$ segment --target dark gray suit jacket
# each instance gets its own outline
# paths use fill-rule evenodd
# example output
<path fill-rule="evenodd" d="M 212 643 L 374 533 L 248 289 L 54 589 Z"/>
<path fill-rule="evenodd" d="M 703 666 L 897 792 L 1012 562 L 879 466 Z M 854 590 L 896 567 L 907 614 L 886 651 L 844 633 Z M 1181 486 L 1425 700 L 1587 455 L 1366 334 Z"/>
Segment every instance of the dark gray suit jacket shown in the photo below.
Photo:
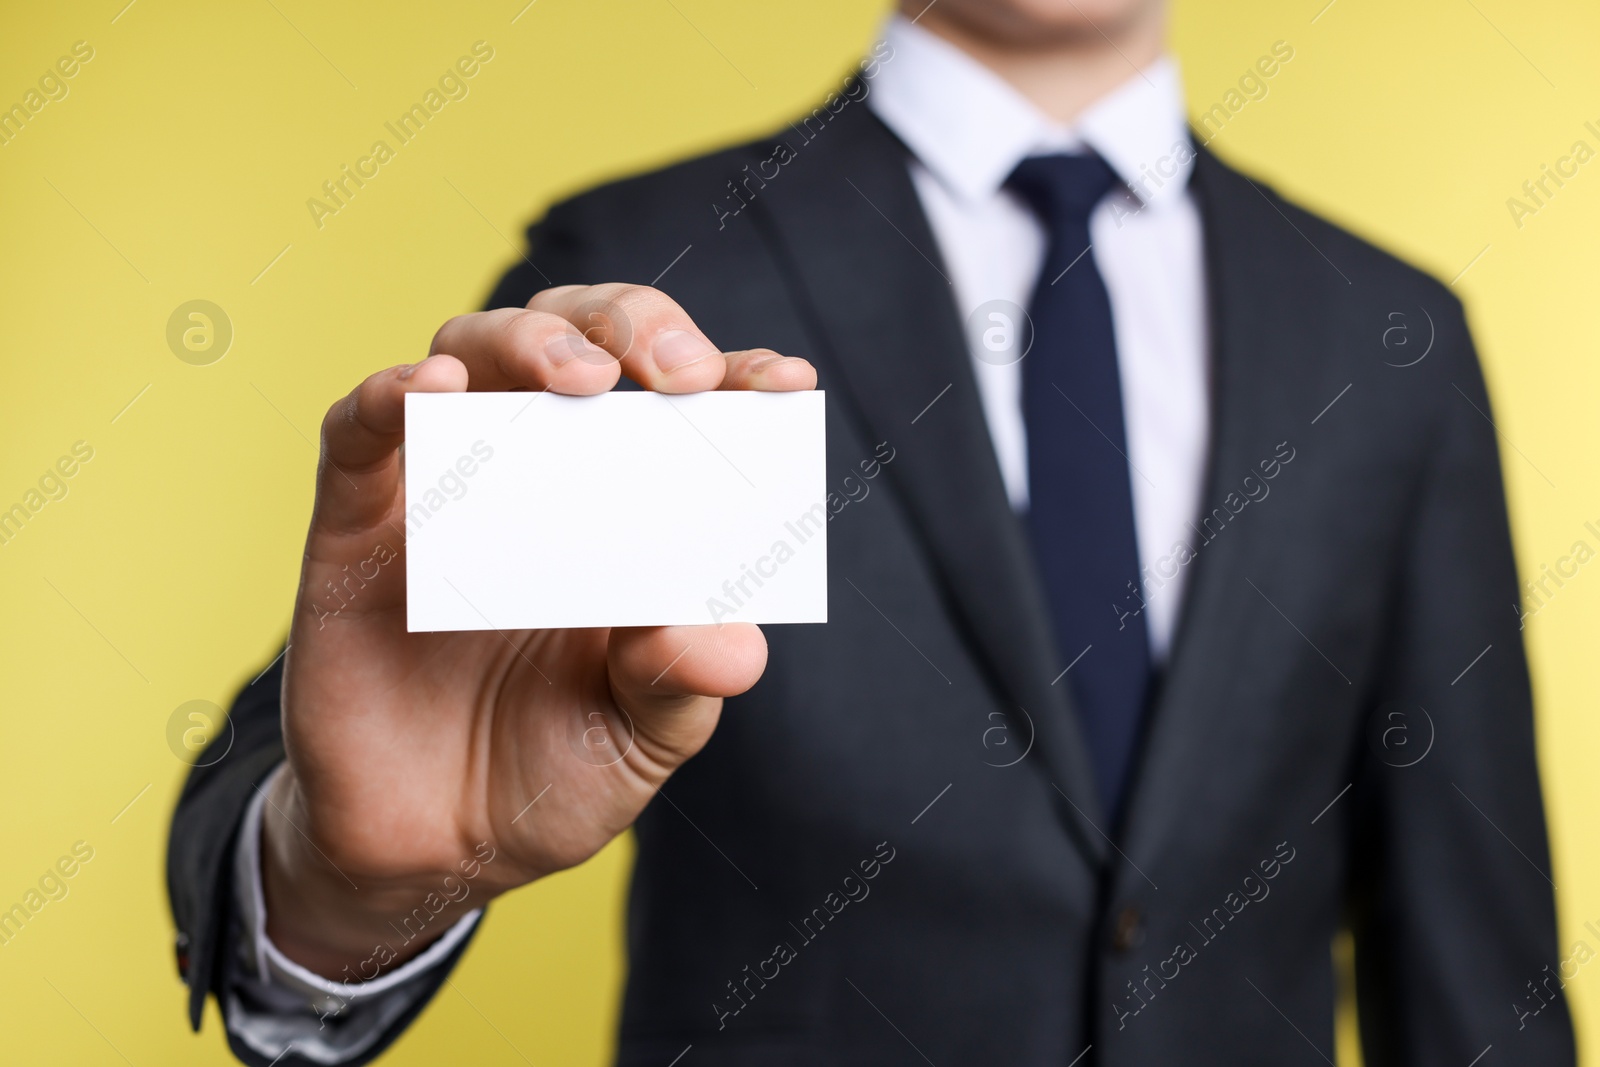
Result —
<path fill-rule="evenodd" d="M 656 278 L 724 350 L 763 346 L 813 360 L 828 396 L 830 523 L 830 623 L 769 628 L 770 667 L 755 689 L 730 702 L 715 737 L 641 816 L 628 925 L 630 961 L 617 1062 L 662 1067 L 692 1043 L 685 1065 L 1316 1065 L 1331 1056 L 1335 983 L 1329 944 L 1343 923 L 1354 930 L 1362 1038 L 1370 1067 L 1464 1067 L 1492 1044 L 1492 1062 L 1567 1066 L 1575 1053 L 1560 996 L 1536 1016 L 1518 1017 L 1559 956 L 1511 549 L 1489 404 L 1459 303 L 1444 287 L 1200 152 L 1193 178 L 1204 220 L 1210 306 L 1214 434 L 1181 621 L 1151 716 L 1124 824 L 1102 820 L 1024 532 L 1007 502 L 938 249 L 908 178 L 905 148 L 859 103 L 822 125 L 786 130 L 787 163 L 767 139 L 587 193 L 553 208 L 492 302 L 517 306 L 548 283 Z M 238 697 L 233 752 L 191 776 L 173 821 L 169 871 L 193 1020 L 218 977 L 230 909 L 229 854 L 251 787 L 282 757 L 277 669 Z"/>

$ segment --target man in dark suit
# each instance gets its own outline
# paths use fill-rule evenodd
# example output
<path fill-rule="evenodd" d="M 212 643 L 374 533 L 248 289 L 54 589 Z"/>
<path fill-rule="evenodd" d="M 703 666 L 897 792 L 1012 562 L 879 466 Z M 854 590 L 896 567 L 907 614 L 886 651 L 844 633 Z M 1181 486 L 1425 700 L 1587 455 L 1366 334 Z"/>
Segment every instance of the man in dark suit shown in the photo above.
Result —
<path fill-rule="evenodd" d="M 1571 1024 L 1546 966 L 1559 959 L 1512 558 L 1489 406 L 1460 306 L 1444 286 L 1275 196 L 1192 141 L 1157 0 L 946 0 L 907 6 L 851 82 L 776 136 L 593 191 L 553 208 L 485 311 L 446 323 L 423 363 L 377 372 L 328 413 L 314 517 L 287 655 L 238 697 L 229 754 L 191 775 L 174 820 L 168 873 L 193 1022 L 213 990 L 246 1063 L 365 1063 L 392 1041 L 438 989 L 492 896 L 582 861 L 631 824 L 638 842 L 619 1064 L 1290 1064 L 1332 1056 L 1335 933 L 1353 931 L 1362 1041 L 1369 1065 L 1572 1064 Z M 402 402 L 406 392 L 524 389 L 597 394 L 625 377 L 649 390 L 828 389 L 829 624 L 408 635 L 404 628 Z M 1261 85 L 1294 57 L 1279 41 L 1246 76 Z M 578 545 L 554 566 L 605 568 Z"/>

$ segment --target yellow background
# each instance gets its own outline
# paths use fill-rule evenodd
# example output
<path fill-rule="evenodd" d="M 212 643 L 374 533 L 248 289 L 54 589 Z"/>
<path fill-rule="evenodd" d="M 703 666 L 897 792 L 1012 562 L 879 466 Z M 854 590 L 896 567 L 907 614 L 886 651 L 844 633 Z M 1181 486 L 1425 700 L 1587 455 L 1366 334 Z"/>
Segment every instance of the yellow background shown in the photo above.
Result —
<path fill-rule="evenodd" d="M 224 1060 L 216 1010 L 199 1038 L 186 1030 L 161 867 L 166 825 L 184 770 L 165 740 L 169 715 L 193 698 L 223 703 L 274 654 L 286 626 L 309 505 L 318 421 L 329 404 L 373 368 L 418 358 L 442 319 L 478 305 L 528 220 L 566 191 L 764 131 L 821 95 L 871 39 L 883 4 L 825 0 L 468 0 L 442 5 L 246 0 L 236 3 L 104 0 L 91 4 L 10 5 L 0 20 L 0 105 L 18 99 L 74 41 L 88 40 L 96 55 L 0 154 L 0 507 L 10 506 L 79 439 L 96 455 L 0 554 L 1 907 L 10 906 L 78 839 L 96 855 L 0 954 L 7 1062 L 183 1064 Z M 1594 447 L 1600 162 L 1592 162 L 1519 230 L 1504 203 L 1522 185 L 1600 123 L 1600 8 L 1570 0 L 1532 5 L 1500 0 L 1252 0 L 1221 5 L 1181 0 L 1174 35 L 1193 107 L 1209 107 L 1277 39 L 1296 55 L 1212 145 L 1306 203 L 1450 280 L 1469 303 L 1496 405 L 1520 562 L 1526 575 L 1564 555 L 1600 512 Z M 504 899 L 454 980 L 387 1062 L 600 1063 L 607 1052 L 621 973 L 620 892 L 630 853 L 624 841 L 587 865 Z M 1593 844 L 1600 569 L 1581 571 L 1528 626 L 1566 953 L 1600 914 L 1600 850 Z M 315 229 L 304 202 L 481 38 L 495 58 L 340 214 Z M 170 312 L 192 298 L 220 304 L 235 327 L 231 351 L 210 367 L 180 363 L 164 340 Z M 1600 1024 L 1600 973 L 1581 972 L 1570 987 L 1583 1035 Z"/>

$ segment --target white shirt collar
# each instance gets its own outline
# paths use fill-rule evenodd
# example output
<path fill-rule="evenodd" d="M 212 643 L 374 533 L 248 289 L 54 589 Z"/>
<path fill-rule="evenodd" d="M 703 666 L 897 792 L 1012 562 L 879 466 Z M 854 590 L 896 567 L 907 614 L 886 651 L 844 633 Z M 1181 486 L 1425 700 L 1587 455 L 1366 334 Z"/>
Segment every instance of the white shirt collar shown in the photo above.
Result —
<path fill-rule="evenodd" d="M 878 117 L 910 148 L 925 168 L 957 197 L 969 201 L 995 196 L 1016 165 L 1029 155 L 1089 148 L 1099 153 L 1142 202 L 1158 206 L 1184 187 L 1194 162 L 1177 62 L 1165 55 L 1086 109 L 1071 128 L 1057 124 L 996 73 L 938 36 L 895 14 L 882 35 L 894 51 L 873 80 L 868 103 Z M 1159 179 L 1151 174 L 1161 162 Z"/>

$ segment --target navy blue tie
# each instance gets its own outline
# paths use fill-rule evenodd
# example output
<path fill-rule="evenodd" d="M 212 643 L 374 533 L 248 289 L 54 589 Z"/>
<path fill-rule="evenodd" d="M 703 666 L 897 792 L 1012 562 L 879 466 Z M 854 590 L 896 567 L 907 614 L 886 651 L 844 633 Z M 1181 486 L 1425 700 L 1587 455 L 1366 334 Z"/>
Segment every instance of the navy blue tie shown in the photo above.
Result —
<path fill-rule="evenodd" d="M 1140 595 L 1140 571 L 1121 391 L 1111 305 L 1091 250 L 1089 214 L 1117 181 L 1109 166 L 1096 154 L 1034 157 L 1020 163 L 1007 184 L 1033 208 L 1048 231 L 1048 251 L 1030 306 L 1035 339 L 1023 362 L 1023 411 L 1027 430 L 1030 504 L 1027 523 L 1053 618 L 1062 668 L 1070 668 L 1057 683 L 1071 686 L 1107 819 L 1117 821 L 1134 757 L 1151 682 L 1151 657 Z"/>

